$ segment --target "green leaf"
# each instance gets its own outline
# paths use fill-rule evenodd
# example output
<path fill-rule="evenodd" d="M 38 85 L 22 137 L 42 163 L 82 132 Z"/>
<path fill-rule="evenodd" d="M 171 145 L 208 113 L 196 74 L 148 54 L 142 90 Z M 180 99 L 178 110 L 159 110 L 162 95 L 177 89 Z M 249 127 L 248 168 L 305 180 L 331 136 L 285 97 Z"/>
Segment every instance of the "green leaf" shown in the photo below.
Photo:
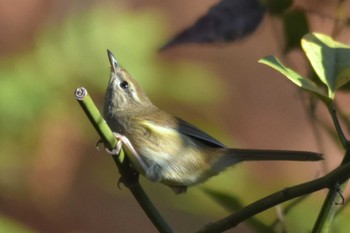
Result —
<path fill-rule="evenodd" d="M 32 229 L 25 225 L 21 222 L 15 219 L 9 218 L 5 216 L 1 215 L 0 218 L 0 232 L 4 232 L 19 233 L 32 233 L 37 232 L 33 229 Z"/>
<path fill-rule="evenodd" d="M 241 201 L 236 196 L 211 189 L 203 189 L 204 192 L 218 204 L 227 210 L 231 212 L 233 212 L 239 209 L 244 207 Z M 247 219 L 247 224 L 257 232 L 262 233 L 273 233 L 275 232 L 273 228 L 254 217 L 253 217 L 248 220 Z"/>
<path fill-rule="evenodd" d="M 213 189 L 204 188 L 203 191 L 218 204 L 228 211 L 232 212 L 244 207 L 242 203 L 238 198 L 231 194 L 229 195 L 225 193 L 217 191 Z"/>
<path fill-rule="evenodd" d="M 339 42 L 335 41 L 329 36 L 317 33 L 309 33 L 303 37 L 302 41 L 302 45 L 303 49 L 309 60 L 313 68 L 321 81 L 327 86 L 328 90 L 328 97 L 332 99 L 334 98 L 335 92 L 337 89 L 349 82 L 350 78 L 350 47 L 346 45 Z"/>
<path fill-rule="evenodd" d="M 269 66 L 278 71 L 285 76 L 291 81 L 298 86 L 304 89 L 314 93 L 322 97 L 326 97 L 322 91 L 314 82 L 310 80 L 305 78 L 296 72 L 289 68 L 283 65 L 276 57 L 272 56 L 268 56 L 264 58 L 259 60 L 259 63 L 261 63 Z"/>

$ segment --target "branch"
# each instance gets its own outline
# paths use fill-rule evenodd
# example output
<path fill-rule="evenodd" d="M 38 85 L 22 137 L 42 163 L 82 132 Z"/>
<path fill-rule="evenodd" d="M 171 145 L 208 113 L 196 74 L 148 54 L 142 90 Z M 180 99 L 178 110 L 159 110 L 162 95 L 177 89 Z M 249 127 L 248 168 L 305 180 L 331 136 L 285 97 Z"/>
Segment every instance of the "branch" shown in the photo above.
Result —
<path fill-rule="evenodd" d="M 148 217 L 152 222 L 159 232 L 169 233 L 173 231 L 169 225 L 167 224 L 146 194 L 140 185 L 138 181 L 138 176 L 132 168 L 130 167 L 128 159 L 124 154 L 123 149 L 120 154 L 112 156 L 118 168 L 121 175 L 121 180 L 125 186 L 129 189 Z M 75 97 L 84 111 L 90 121 L 99 135 L 102 141 L 106 147 L 110 150 L 114 149 L 117 144 L 117 141 L 112 132 L 96 107 L 85 88 L 81 87 L 76 89 L 75 93 Z"/>
<path fill-rule="evenodd" d="M 284 207 L 282 211 L 283 211 L 283 216 L 286 216 L 291 210 L 302 202 L 308 197 L 310 196 L 306 195 L 303 195 L 305 196 L 302 196 L 296 199 L 291 202 L 285 207 Z M 271 225 L 272 228 L 274 228 L 277 224 L 281 222 L 282 221 L 278 218 L 276 218 L 276 219 Z"/>
<path fill-rule="evenodd" d="M 346 185 L 346 179 L 344 182 L 340 182 L 334 185 L 338 186 L 334 189 L 330 189 L 322 206 L 322 207 L 315 224 L 312 231 L 314 233 L 325 232 L 329 232 L 329 229 L 336 213 L 339 208 L 339 205 L 333 205 L 336 203 L 341 202 L 339 195 L 339 192 L 341 192 L 345 189 Z M 333 121 L 336 130 L 339 138 L 342 144 L 346 151 L 343 159 L 339 167 L 341 167 L 348 163 L 350 159 L 350 145 L 341 127 L 339 120 L 337 116 L 336 109 L 333 102 L 332 102 L 327 106 Z"/>
<path fill-rule="evenodd" d="M 247 219 L 274 206 L 302 195 L 306 195 L 325 188 L 334 188 L 337 183 L 343 183 L 350 178 L 350 163 L 337 168 L 325 176 L 312 181 L 293 186 L 272 194 L 253 203 L 241 209 L 235 213 L 228 216 L 218 221 L 207 225 L 203 228 L 198 231 L 198 233 L 209 233 L 222 232 L 236 226 Z"/>

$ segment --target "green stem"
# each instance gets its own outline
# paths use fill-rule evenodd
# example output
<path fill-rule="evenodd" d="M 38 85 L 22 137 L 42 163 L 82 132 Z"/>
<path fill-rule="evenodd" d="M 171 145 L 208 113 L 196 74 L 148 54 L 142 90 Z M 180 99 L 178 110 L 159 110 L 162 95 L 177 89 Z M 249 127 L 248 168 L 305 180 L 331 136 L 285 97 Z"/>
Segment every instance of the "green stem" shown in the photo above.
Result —
<path fill-rule="evenodd" d="M 198 233 L 215 233 L 222 232 L 236 226 L 240 223 L 250 218 L 255 215 L 268 209 L 274 206 L 297 197 L 304 195 L 309 194 L 322 189 L 331 187 L 338 182 L 342 183 L 349 179 L 350 175 L 350 162 L 334 170 L 325 176 L 312 181 L 286 188 L 280 191 L 270 195 L 255 202 L 241 209 L 235 213 L 217 221 L 213 223 L 207 225 L 198 231 Z"/>
<path fill-rule="evenodd" d="M 346 180 L 342 182 L 338 181 L 333 186 L 330 186 L 330 189 L 324 202 L 313 229 L 312 232 L 315 233 L 326 233 L 330 231 L 331 224 L 338 210 L 341 205 L 337 204 L 342 202 L 341 193 L 345 188 L 346 186 Z M 328 104 L 328 109 L 332 118 L 334 125 L 342 145 L 346 151 L 343 159 L 339 167 L 343 167 L 346 163 L 347 164 L 350 158 L 350 145 L 341 127 L 339 120 L 337 116 L 336 109 L 333 102 Z"/>
<path fill-rule="evenodd" d="M 138 181 L 138 176 L 135 172 L 130 166 L 127 158 L 122 150 L 120 154 L 112 156 L 118 168 L 121 175 L 123 184 L 129 189 L 148 217 L 152 222 L 159 232 L 166 233 L 174 232 L 171 228 L 165 221 L 162 217 L 140 185 Z M 99 135 L 102 141 L 106 147 L 110 150 L 114 149 L 117 144 L 117 141 L 112 132 L 105 121 L 101 115 L 99 111 L 93 102 L 86 89 L 82 87 L 83 88 L 77 88 L 75 92 L 75 96 L 85 113 Z"/>
<path fill-rule="evenodd" d="M 340 140 L 343 147 L 343 148 L 347 149 L 348 140 L 347 139 L 341 127 L 339 120 L 337 116 L 336 108 L 333 101 L 327 106 L 328 107 L 328 111 L 329 111 L 332 118 L 333 123 L 338 134 Z"/>

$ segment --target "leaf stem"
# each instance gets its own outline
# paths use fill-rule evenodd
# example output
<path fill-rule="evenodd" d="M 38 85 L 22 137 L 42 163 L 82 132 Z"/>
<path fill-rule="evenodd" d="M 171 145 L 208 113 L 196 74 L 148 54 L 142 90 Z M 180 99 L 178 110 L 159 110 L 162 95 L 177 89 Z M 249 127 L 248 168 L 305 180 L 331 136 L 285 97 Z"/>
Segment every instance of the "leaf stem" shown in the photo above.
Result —
<path fill-rule="evenodd" d="M 241 209 L 235 213 L 228 216 L 213 223 L 207 225 L 198 231 L 198 233 L 215 233 L 222 232 L 236 226 L 240 223 L 250 218 L 255 215 L 268 209 L 274 206 L 297 197 L 304 195 L 309 194 L 322 189 L 332 187 L 338 182 L 342 183 L 349 179 L 350 175 L 350 163 L 349 163 L 337 168 L 328 174 L 320 178 L 284 189 L 278 192 L 274 193 L 255 202 Z"/>

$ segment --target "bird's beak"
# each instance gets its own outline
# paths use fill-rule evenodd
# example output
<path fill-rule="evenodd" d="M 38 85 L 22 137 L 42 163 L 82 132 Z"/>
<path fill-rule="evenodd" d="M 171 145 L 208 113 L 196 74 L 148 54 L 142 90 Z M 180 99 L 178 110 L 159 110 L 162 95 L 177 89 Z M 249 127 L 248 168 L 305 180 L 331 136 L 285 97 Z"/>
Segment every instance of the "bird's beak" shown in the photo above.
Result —
<path fill-rule="evenodd" d="M 118 76 L 116 72 L 118 67 L 118 64 L 115 58 L 114 57 L 113 53 L 109 50 L 107 48 L 107 52 L 109 60 L 111 67 L 110 77 L 109 81 L 109 85 L 111 85 L 115 81 Z"/>
<path fill-rule="evenodd" d="M 114 57 L 113 53 L 109 50 L 107 48 L 107 52 L 109 59 L 110 64 L 113 71 L 115 71 L 117 69 L 118 65 L 118 64 L 115 58 Z"/>

